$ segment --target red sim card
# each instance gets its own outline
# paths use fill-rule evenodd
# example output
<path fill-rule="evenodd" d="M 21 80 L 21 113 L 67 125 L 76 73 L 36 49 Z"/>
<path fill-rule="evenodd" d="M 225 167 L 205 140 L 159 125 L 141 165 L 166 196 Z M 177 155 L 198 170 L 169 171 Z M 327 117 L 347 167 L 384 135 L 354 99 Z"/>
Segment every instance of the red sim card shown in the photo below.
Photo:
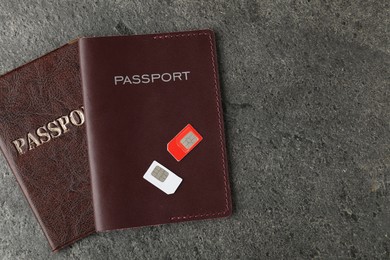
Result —
<path fill-rule="evenodd" d="M 181 161 L 194 147 L 198 145 L 198 143 L 204 138 L 189 124 L 182 130 L 168 143 L 167 148 L 168 152 L 178 161 Z"/>

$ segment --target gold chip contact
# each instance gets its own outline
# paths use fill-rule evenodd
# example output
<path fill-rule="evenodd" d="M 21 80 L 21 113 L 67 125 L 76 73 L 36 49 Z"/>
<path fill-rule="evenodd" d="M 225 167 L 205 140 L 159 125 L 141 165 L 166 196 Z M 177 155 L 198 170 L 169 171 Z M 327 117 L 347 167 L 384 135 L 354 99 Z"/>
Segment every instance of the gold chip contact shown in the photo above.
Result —
<path fill-rule="evenodd" d="M 186 149 L 190 149 L 198 140 L 198 137 L 194 135 L 195 134 L 191 131 L 190 130 L 180 141 L 180 142 Z"/>
<path fill-rule="evenodd" d="M 151 173 L 151 175 L 161 182 L 164 182 L 167 178 L 169 174 L 169 173 L 157 165 Z"/>

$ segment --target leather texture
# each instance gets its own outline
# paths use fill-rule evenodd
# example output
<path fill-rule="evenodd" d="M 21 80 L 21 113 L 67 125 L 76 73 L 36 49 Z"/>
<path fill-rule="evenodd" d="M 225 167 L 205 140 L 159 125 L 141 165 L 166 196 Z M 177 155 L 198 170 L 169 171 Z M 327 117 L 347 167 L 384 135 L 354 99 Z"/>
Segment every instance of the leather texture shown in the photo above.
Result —
<path fill-rule="evenodd" d="M 69 112 L 82 106 L 82 95 L 79 66 L 78 42 L 62 47 L 0 77 L 0 142 L 1 148 L 17 180 L 47 238 L 53 251 L 58 250 L 95 231 L 88 163 L 85 129 L 85 125 L 70 128 L 68 132 L 23 154 L 19 155 L 11 141 L 23 137 L 29 132 L 33 133 L 39 127 L 69 113 Z"/>
<path fill-rule="evenodd" d="M 191 220 L 225 217 L 231 215 L 231 202 L 219 83 L 218 78 L 214 35 L 211 30 L 196 31 L 153 35 L 86 38 L 80 39 L 80 56 L 85 108 L 87 119 L 87 134 L 95 214 L 96 230 L 102 231 Z M 142 178 L 154 159 L 159 162 L 184 180 L 173 195 L 167 195 Z M 167 150 L 167 145 L 187 124 L 191 124 L 204 138 L 182 161 L 177 162 Z M 151 84 L 138 84 L 114 85 L 114 76 L 189 71 L 188 80 L 180 80 L 168 82 L 157 81 Z"/>

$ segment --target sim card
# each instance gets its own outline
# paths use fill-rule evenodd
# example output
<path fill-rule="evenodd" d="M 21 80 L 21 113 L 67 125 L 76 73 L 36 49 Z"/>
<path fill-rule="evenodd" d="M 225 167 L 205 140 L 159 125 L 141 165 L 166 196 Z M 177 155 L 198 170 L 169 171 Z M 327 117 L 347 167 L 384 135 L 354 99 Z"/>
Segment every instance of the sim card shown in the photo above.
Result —
<path fill-rule="evenodd" d="M 182 130 L 168 143 L 167 148 L 168 152 L 178 161 L 180 161 L 203 139 L 201 135 L 189 124 Z"/>
<path fill-rule="evenodd" d="M 152 163 L 144 175 L 143 178 L 164 192 L 169 195 L 174 193 L 175 192 L 182 181 L 182 179 L 165 167 L 156 161 L 153 161 Z"/>

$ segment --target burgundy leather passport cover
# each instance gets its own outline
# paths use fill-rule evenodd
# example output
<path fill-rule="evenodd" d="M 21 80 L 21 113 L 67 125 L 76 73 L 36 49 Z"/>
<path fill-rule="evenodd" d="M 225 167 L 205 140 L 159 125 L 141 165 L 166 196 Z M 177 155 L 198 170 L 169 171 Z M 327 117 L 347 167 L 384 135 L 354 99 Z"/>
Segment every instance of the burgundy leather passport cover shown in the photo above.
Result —
<path fill-rule="evenodd" d="M 80 55 L 85 107 L 87 119 L 87 135 L 95 215 L 96 229 L 101 231 L 190 220 L 224 217 L 231 214 L 231 203 L 220 94 L 216 57 L 214 34 L 208 30 L 187 32 L 136 36 L 126 36 L 87 38 L 80 39 Z M 154 159 L 182 178 L 182 182 L 174 194 L 167 195 L 145 180 L 143 176 Z M 178 163 L 167 150 L 167 145 L 187 124 L 191 124 L 204 139 Z"/>
<path fill-rule="evenodd" d="M 23 192 L 27 199 L 53 250 L 57 250 L 95 231 L 89 173 L 85 127 L 79 114 L 82 109 L 82 92 L 80 79 L 78 43 L 72 43 L 64 46 L 0 77 L 0 146 Z M 60 127 L 60 121 L 64 124 L 65 128 Z M 70 122 L 71 118 L 75 124 Z"/>

